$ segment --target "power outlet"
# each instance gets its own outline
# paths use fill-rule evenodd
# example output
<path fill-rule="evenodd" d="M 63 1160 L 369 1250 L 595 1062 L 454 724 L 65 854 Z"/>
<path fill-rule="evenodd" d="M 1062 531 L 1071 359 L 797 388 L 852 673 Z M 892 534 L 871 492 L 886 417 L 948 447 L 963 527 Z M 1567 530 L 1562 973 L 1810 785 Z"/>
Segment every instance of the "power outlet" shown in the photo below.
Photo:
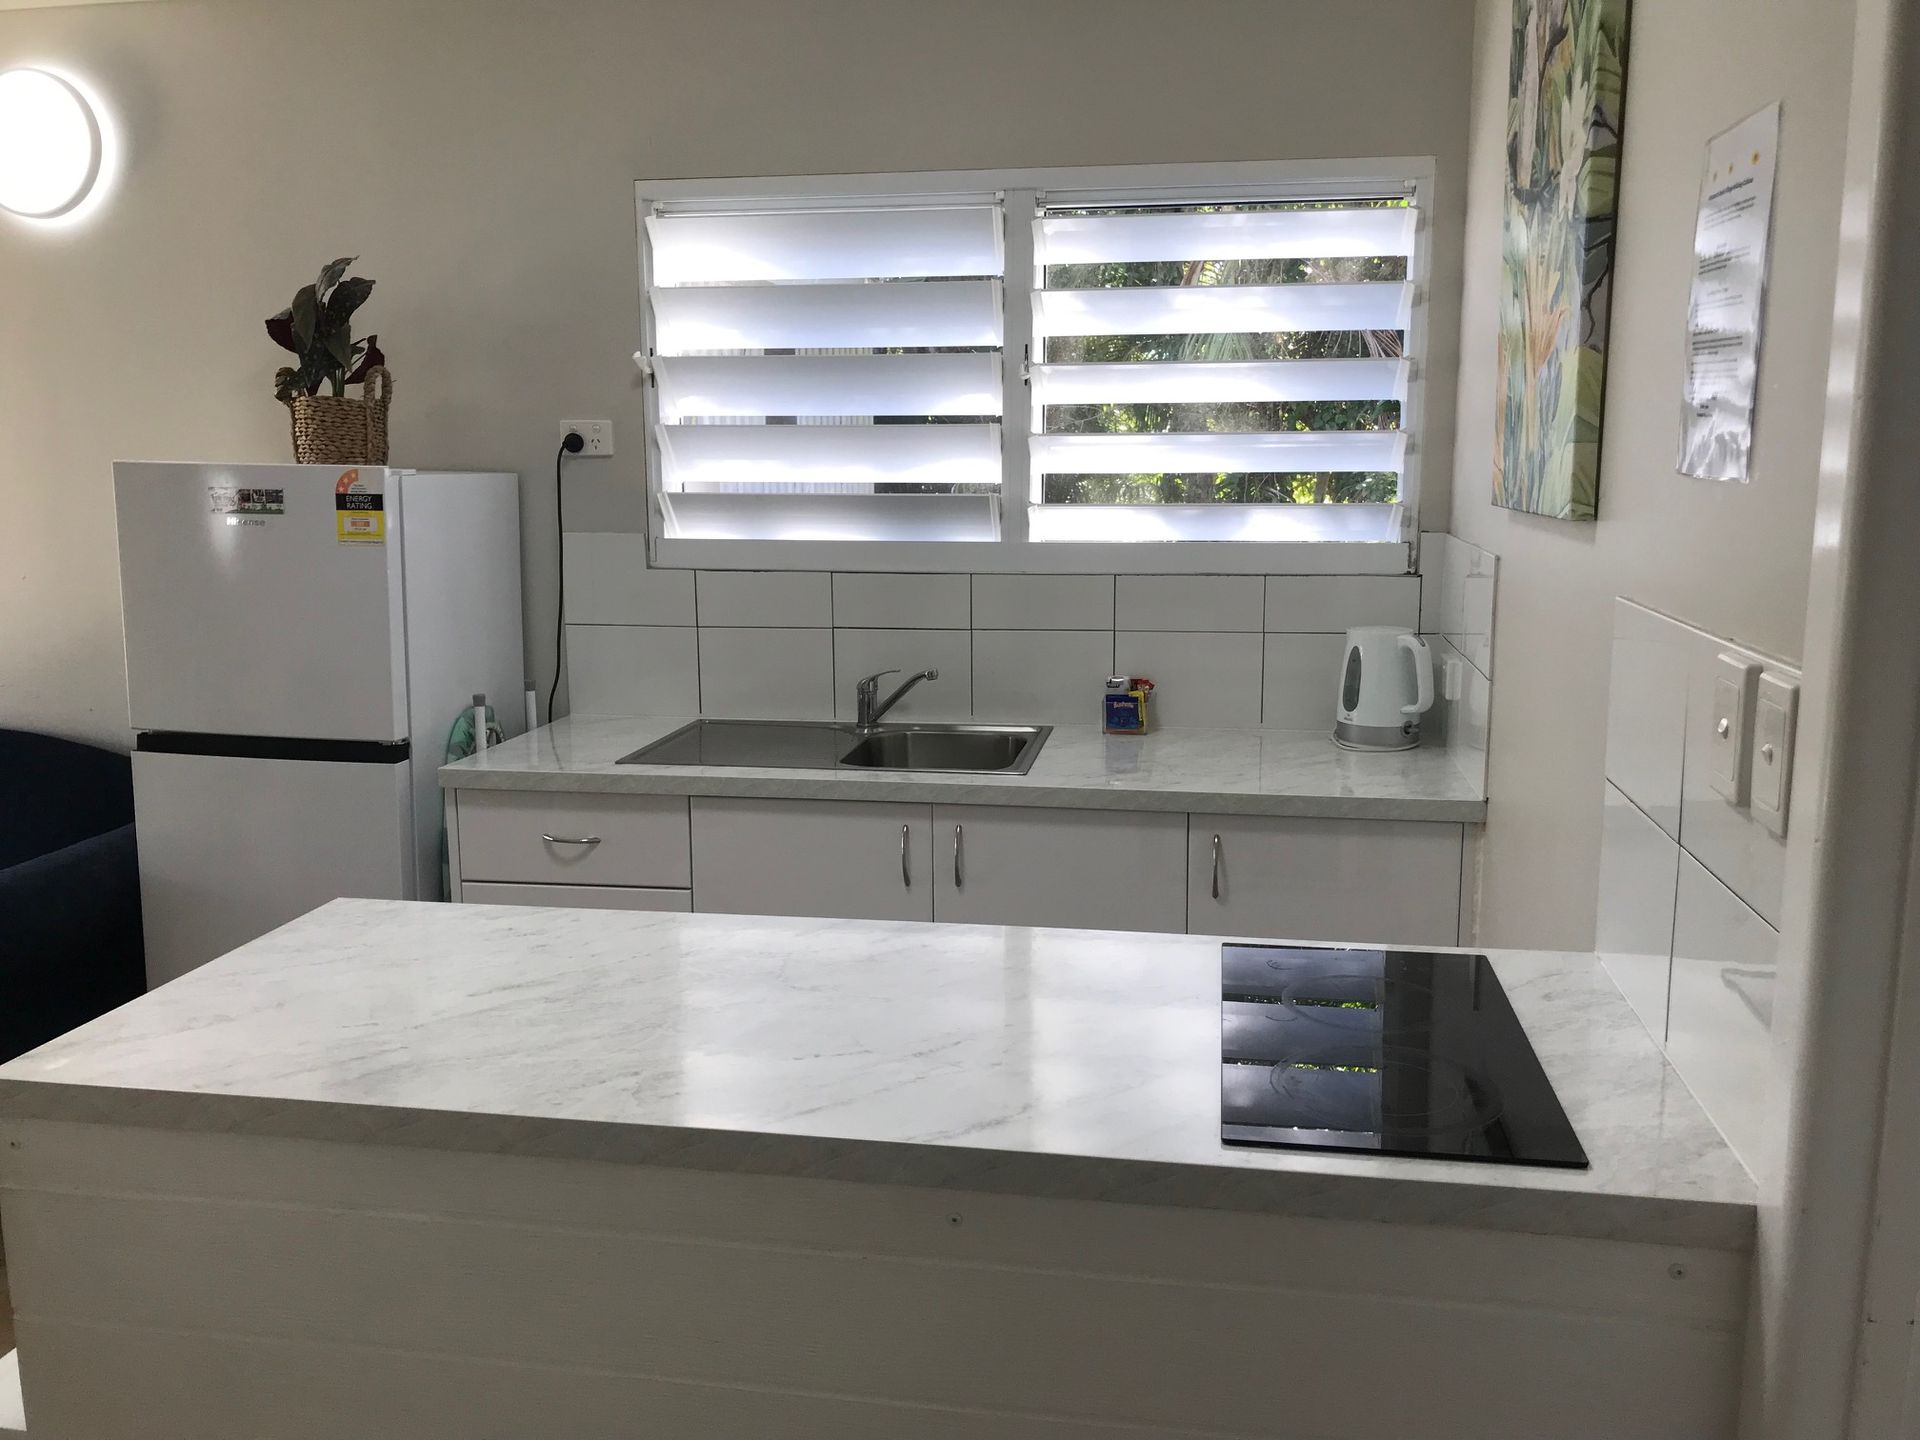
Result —
<path fill-rule="evenodd" d="M 570 419 L 561 421 L 561 432 L 562 438 L 569 430 L 578 432 L 585 441 L 585 448 L 579 453 L 584 456 L 599 457 L 614 455 L 613 426 L 611 420 L 592 420 Z"/>

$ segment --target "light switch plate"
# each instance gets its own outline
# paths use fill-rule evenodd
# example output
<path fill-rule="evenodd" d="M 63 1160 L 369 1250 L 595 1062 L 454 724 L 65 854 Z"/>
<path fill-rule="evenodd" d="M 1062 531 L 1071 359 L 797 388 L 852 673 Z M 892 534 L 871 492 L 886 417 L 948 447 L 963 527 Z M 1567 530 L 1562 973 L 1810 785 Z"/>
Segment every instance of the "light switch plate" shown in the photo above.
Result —
<path fill-rule="evenodd" d="M 1751 806 L 1753 814 L 1773 836 L 1785 836 L 1787 825 L 1799 686 L 1774 675 L 1764 675 L 1758 680 L 1751 774 Z"/>
<path fill-rule="evenodd" d="M 1748 804 L 1749 759 L 1754 690 L 1761 666 L 1740 656 L 1722 653 L 1717 659 L 1714 677 L 1712 710 L 1709 718 L 1710 764 L 1710 788 L 1737 807 Z"/>

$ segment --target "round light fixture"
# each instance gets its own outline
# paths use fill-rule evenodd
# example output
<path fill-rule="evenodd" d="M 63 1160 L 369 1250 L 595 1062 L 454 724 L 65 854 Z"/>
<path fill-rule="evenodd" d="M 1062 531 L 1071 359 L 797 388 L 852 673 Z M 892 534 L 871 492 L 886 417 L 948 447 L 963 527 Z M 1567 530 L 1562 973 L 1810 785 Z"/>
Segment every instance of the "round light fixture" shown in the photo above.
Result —
<path fill-rule="evenodd" d="M 31 219 L 52 219 L 69 213 L 84 200 L 100 176 L 103 153 L 102 128 L 92 106 L 74 85 L 49 71 L 23 68 L 0 73 L 0 209 Z"/>

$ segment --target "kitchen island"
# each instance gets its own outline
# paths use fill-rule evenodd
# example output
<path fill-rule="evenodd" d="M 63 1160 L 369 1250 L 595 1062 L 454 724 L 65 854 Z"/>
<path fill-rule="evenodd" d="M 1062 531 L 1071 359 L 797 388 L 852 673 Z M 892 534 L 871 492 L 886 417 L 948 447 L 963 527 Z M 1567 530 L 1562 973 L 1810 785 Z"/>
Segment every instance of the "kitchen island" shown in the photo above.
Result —
<path fill-rule="evenodd" d="M 1750 1181 L 1590 957 L 1501 952 L 1493 963 L 1593 1163 L 1587 1171 L 1225 1148 L 1219 1143 L 1219 941 L 1205 937 L 338 901 L 0 1070 L 0 1187 L 33 1440 L 413 1435 L 938 1437 L 1347 1436 L 1712 1437 L 1731 1434 L 1755 1204 Z"/>

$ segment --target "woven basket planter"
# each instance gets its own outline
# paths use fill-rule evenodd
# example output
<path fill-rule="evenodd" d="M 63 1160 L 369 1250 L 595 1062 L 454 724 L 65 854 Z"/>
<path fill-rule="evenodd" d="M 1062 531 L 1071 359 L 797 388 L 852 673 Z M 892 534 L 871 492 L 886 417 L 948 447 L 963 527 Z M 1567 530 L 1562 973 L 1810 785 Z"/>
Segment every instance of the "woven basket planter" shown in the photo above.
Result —
<path fill-rule="evenodd" d="M 386 368 L 376 366 L 366 374 L 363 398 L 296 395 L 287 401 L 291 415 L 291 430 L 296 464 L 385 465 L 389 458 L 389 410 L 392 392 L 392 378 Z"/>

